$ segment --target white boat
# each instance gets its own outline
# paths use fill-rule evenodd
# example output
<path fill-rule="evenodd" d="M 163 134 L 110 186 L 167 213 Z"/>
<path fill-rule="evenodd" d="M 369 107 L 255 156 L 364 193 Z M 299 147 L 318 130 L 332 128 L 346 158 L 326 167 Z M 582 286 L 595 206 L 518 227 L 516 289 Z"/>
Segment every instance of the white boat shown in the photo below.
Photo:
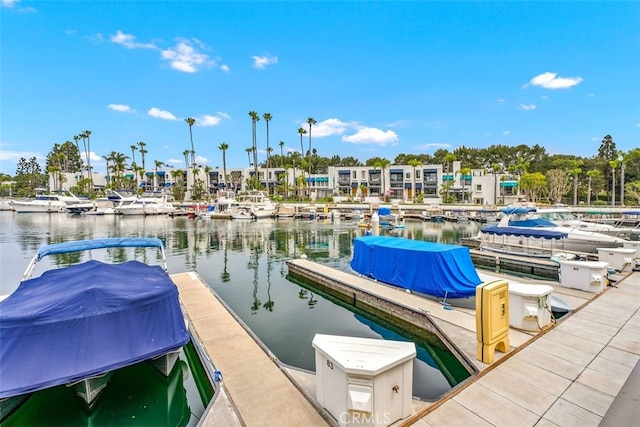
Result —
<path fill-rule="evenodd" d="M 126 203 L 119 206 L 115 207 L 115 211 L 119 214 L 126 215 L 157 215 L 168 214 L 176 212 L 175 206 L 168 201 L 166 195 L 158 198 L 145 197 L 139 198 L 129 203 Z"/>
<path fill-rule="evenodd" d="M 78 197 L 69 192 L 67 193 L 57 193 L 41 194 L 31 199 L 27 199 L 11 200 L 11 206 L 14 211 L 18 213 L 56 213 L 67 212 L 67 207 L 78 204 L 87 203 L 87 199 L 78 198 Z"/>
<path fill-rule="evenodd" d="M 203 212 L 200 216 L 212 219 L 231 219 L 231 212 L 234 207 L 238 206 L 238 202 L 235 197 L 235 192 L 222 190 L 218 192 L 216 201 L 213 204 L 213 211 L 209 212 Z"/>
<path fill-rule="evenodd" d="M 290 219 L 295 218 L 296 214 L 296 206 L 292 205 L 291 205 L 281 204 L 283 205 L 279 205 L 277 210 L 275 214 L 275 217 L 279 219 Z"/>
<path fill-rule="evenodd" d="M 256 219 L 271 218 L 275 216 L 278 205 L 272 202 L 269 197 L 265 192 L 257 190 L 251 190 L 247 193 L 238 197 L 238 206 L 237 206 L 231 210 L 231 217 L 234 219 Z"/>
<path fill-rule="evenodd" d="M 554 207 L 552 208 L 537 208 L 536 213 L 537 217 L 546 219 L 559 226 L 574 228 L 574 229 L 599 233 L 605 234 L 617 237 L 624 238 L 630 235 L 634 232 L 634 228 L 625 227 L 621 227 L 611 224 L 584 221 L 578 218 L 566 207 Z"/>
<path fill-rule="evenodd" d="M 501 247 L 506 251 L 515 248 L 526 248 L 527 252 L 521 254 L 544 257 L 551 256 L 553 251 L 563 251 L 585 253 L 596 253 L 598 248 L 622 247 L 625 239 L 606 234 L 585 230 L 575 227 L 558 225 L 546 219 L 537 217 L 535 208 L 525 207 L 509 207 L 501 210 L 506 215 L 495 225 L 484 227 L 480 232 L 477 238 L 482 239 L 482 235 L 487 233 L 502 236 Z M 550 250 L 543 246 L 545 240 L 559 240 L 560 244 Z M 537 255 L 531 252 L 532 242 L 540 242 L 542 251 Z M 485 247 L 485 249 L 496 251 L 496 247 Z M 546 233 L 550 236 L 546 239 L 541 235 Z M 524 238 L 532 238 L 532 240 L 525 243 Z"/>

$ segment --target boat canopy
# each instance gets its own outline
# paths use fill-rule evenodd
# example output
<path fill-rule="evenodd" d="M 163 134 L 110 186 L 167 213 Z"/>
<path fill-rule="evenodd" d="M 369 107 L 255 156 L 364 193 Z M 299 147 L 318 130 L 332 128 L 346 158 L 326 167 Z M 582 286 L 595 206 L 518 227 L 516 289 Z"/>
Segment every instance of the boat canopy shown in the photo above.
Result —
<path fill-rule="evenodd" d="M 158 265 L 147 265 L 135 260 L 119 264 L 112 264 L 91 260 L 81 264 L 46 271 L 41 276 L 21 282 L 17 290 L 0 303 L 0 365 L 2 369 L 0 384 L 0 398 L 15 396 L 82 379 L 107 372 L 164 354 L 184 346 L 189 339 L 179 302 L 177 288 L 163 268 Z"/>
<path fill-rule="evenodd" d="M 505 227 L 501 227 L 494 225 L 484 227 L 480 230 L 482 234 L 517 236 L 550 239 L 562 239 L 568 237 L 568 233 L 559 231 L 545 230 L 533 227 L 534 228 L 512 227 L 511 226 Z"/>
<path fill-rule="evenodd" d="M 515 215 L 531 213 L 531 212 L 535 212 L 538 210 L 534 207 L 512 206 L 509 206 L 502 208 L 499 210 L 505 214 L 510 215 L 515 214 Z"/>
<path fill-rule="evenodd" d="M 87 240 L 71 241 L 42 246 L 37 252 L 37 259 L 40 260 L 46 256 L 65 253 L 107 248 L 120 247 L 153 247 L 161 249 L 164 247 L 162 241 L 156 238 L 143 238 L 137 237 L 135 238 L 114 238 L 92 239 Z"/>
<path fill-rule="evenodd" d="M 355 272 L 391 285 L 440 298 L 461 298 L 474 296 L 478 285 L 481 281 L 472 262 L 469 249 L 463 246 L 449 245 L 385 236 L 365 236 L 354 239 L 354 255 L 350 266 Z"/>

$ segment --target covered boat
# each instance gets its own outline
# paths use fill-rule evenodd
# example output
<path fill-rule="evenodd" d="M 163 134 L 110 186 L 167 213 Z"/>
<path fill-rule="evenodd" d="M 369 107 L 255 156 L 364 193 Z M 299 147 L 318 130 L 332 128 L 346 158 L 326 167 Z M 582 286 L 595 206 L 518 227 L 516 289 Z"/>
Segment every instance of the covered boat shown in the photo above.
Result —
<path fill-rule="evenodd" d="M 354 239 L 354 255 L 350 265 L 353 270 L 359 274 L 385 283 L 437 298 L 466 298 L 475 296 L 476 288 L 481 282 L 471 259 L 470 252 L 467 247 L 419 241 L 396 237 L 374 236 L 365 236 Z"/>
<path fill-rule="evenodd" d="M 62 384 L 71 384 L 100 376 L 120 368 L 173 353 L 188 342 L 189 336 L 178 298 L 178 291 L 165 269 L 159 265 L 149 265 L 133 260 L 118 264 L 113 264 L 92 260 L 62 268 L 48 270 L 38 277 L 30 278 L 35 264 L 45 256 L 94 249 L 130 247 L 159 247 L 164 261 L 163 243 L 158 239 L 136 238 L 127 239 L 111 238 L 61 243 L 42 247 L 31 262 L 18 288 L 0 304 L 0 399 L 17 396 Z M 92 393 L 83 397 L 89 404 L 95 397 Z"/>
<path fill-rule="evenodd" d="M 557 252 L 564 250 L 564 242 L 568 235 L 566 232 L 532 227 L 517 227 L 507 226 L 492 225 L 481 228 L 480 232 L 480 249 L 489 251 L 544 258 L 548 258 Z"/>

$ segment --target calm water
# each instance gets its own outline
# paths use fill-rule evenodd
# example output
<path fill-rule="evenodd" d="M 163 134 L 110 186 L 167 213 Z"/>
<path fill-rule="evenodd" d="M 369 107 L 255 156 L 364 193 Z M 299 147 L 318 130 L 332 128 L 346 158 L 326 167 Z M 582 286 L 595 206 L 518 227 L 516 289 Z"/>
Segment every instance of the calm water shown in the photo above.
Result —
<path fill-rule="evenodd" d="M 2 281 L 0 285 L 0 294 L 11 293 L 18 284 L 24 269 L 36 250 L 44 244 L 79 239 L 132 236 L 157 237 L 165 241 L 170 273 L 177 273 L 196 270 L 202 277 L 281 361 L 289 365 L 310 370 L 315 370 L 315 354 L 311 341 L 316 333 L 390 339 L 406 339 L 395 331 L 384 328 L 361 313 L 354 313 L 326 299 L 309 288 L 293 283 L 286 278 L 288 271 L 285 261 L 304 253 L 312 260 L 345 270 L 352 256 L 352 239 L 363 233 L 354 222 L 332 224 L 321 221 L 267 220 L 248 222 L 223 220 L 201 221 L 180 217 L 69 216 L 65 214 L 16 214 L 12 212 L 0 212 L 0 248 Z M 433 399 L 448 390 L 456 379 L 434 367 L 447 356 L 418 342 L 420 358 L 414 364 L 414 394 L 425 399 Z M 475 236 L 480 225 L 474 224 L 414 222 L 389 233 L 414 239 L 445 243 L 457 243 L 460 238 Z"/>

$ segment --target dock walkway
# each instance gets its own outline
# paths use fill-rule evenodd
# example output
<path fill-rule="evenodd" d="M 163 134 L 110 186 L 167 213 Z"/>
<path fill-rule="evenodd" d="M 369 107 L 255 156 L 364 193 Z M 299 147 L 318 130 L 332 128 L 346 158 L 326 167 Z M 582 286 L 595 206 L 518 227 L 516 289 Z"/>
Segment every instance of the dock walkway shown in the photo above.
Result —
<path fill-rule="evenodd" d="M 617 286 L 597 295 L 556 286 L 554 291 L 578 310 L 542 333 L 510 329 L 511 351 L 505 354 L 496 351 L 494 362 L 488 365 L 476 359 L 475 311 L 470 309 L 444 310 L 440 303 L 385 285 L 303 259 L 288 261 L 297 268 L 306 268 L 380 296 L 428 313 L 439 326 L 478 368 L 480 372 L 435 402 L 420 402 L 412 416 L 395 424 L 405 426 L 494 425 L 499 426 L 634 425 L 640 415 L 637 397 L 640 381 L 631 374 L 639 371 L 640 347 L 640 273 L 629 274 L 617 282 Z M 203 425 L 290 426 L 331 424 L 308 397 L 313 395 L 313 380 L 304 385 L 292 383 L 292 379 L 254 339 L 193 272 L 171 276 L 179 288 L 181 300 L 190 320 L 213 363 L 224 374 L 223 389 Z"/>
<path fill-rule="evenodd" d="M 317 409 L 304 395 L 263 349 L 256 342 L 226 308 L 203 283 L 199 276 L 194 272 L 171 275 L 172 279 L 179 289 L 180 298 L 188 318 L 205 350 L 217 369 L 223 374 L 222 396 L 217 396 L 214 406 L 206 416 L 203 426 L 324 426 L 328 425 Z"/>

